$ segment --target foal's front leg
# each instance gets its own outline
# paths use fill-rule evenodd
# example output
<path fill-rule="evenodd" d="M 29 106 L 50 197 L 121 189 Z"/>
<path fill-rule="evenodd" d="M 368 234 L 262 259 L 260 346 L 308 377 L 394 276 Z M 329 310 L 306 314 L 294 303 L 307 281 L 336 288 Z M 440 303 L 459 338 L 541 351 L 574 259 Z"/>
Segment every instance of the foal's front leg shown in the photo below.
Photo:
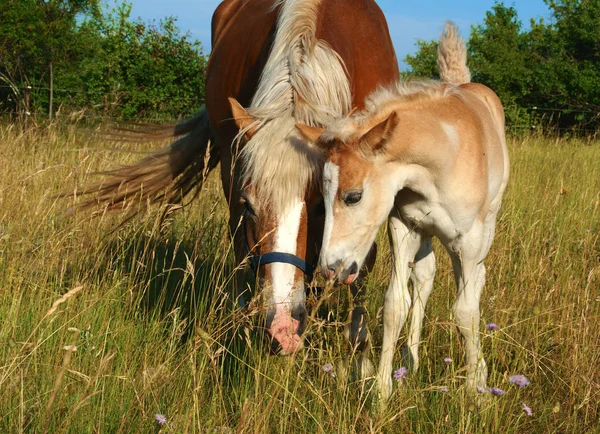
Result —
<path fill-rule="evenodd" d="M 359 278 L 351 286 L 351 291 L 354 298 L 354 305 L 349 317 L 345 330 L 345 335 L 349 342 L 353 355 L 358 355 L 357 365 L 359 378 L 364 379 L 370 377 L 374 374 L 374 369 L 370 359 L 370 351 L 371 345 L 369 339 L 369 334 L 367 326 L 367 311 L 363 305 L 365 296 L 363 288 L 363 284 L 368 274 L 372 269 L 375 263 L 377 252 L 377 245 L 374 243 L 367 257 Z"/>
<path fill-rule="evenodd" d="M 410 278 L 413 286 L 412 307 L 412 313 L 407 344 L 409 363 L 412 371 L 417 371 L 419 364 L 419 359 L 418 352 L 425 309 L 429 297 L 432 291 L 436 268 L 435 257 L 432 249 L 431 238 L 427 238 L 422 243 L 419 250 L 416 255 Z"/>
<path fill-rule="evenodd" d="M 383 339 L 381 357 L 377 376 L 382 399 L 387 401 L 392 391 L 392 365 L 396 342 L 399 336 L 400 331 L 406 320 L 411 303 L 411 299 L 408 289 L 408 281 L 410 272 L 409 264 L 414 258 L 420 244 L 420 238 L 418 234 L 410 230 L 395 210 L 389 217 L 388 226 L 388 232 L 392 253 L 392 272 L 390 282 L 385 297 L 383 316 Z"/>

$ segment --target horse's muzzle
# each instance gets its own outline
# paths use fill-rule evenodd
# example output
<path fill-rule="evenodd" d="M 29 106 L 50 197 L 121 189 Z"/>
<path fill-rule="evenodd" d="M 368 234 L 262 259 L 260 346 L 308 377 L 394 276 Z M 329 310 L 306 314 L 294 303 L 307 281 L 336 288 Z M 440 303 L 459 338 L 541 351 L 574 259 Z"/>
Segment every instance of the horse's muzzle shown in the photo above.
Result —
<path fill-rule="evenodd" d="M 271 352 L 275 354 L 286 355 L 292 354 L 303 348 L 303 341 L 301 337 L 306 325 L 307 310 L 303 307 L 297 307 L 291 315 L 287 309 L 281 308 L 277 309 L 272 317 L 269 315 L 267 319 L 267 327 L 271 340 Z"/>

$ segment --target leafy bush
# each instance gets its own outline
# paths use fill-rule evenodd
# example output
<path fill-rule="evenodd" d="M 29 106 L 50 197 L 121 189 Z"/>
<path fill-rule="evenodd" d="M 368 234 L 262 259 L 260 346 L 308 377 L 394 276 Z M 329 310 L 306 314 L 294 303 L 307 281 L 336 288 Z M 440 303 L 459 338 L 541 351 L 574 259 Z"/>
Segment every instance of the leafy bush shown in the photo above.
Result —
<path fill-rule="evenodd" d="M 123 2 L 107 13 L 100 9 L 96 0 L 46 1 L 25 0 L 21 2 L 4 2 L 0 8 L 0 78 L 4 82 L 0 90 L 0 110 L 14 112 L 26 109 L 25 86 L 31 86 L 30 112 L 47 113 L 51 110 L 50 96 L 52 88 L 54 110 L 72 111 L 86 109 L 103 116 L 112 116 L 125 119 L 140 118 L 170 118 L 190 115 L 203 103 L 206 61 L 200 42 L 192 41 L 189 33 L 181 35 L 174 18 L 167 18 L 156 24 L 130 19 L 131 5 Z"/>
<path fill-rule="evenodd" d="M 600 19 L 600 0 L 546 0 L 552 14 L 549 22 L 532 20 L 528 30 L 524 30 L 514 8 L 498 3 L 487 13 L 483 23 L 472 28 L 468 43 L 469 63 L 474 81 L 485 84 L 498 94 L 507 108 L 507 124 L 517 130 L 530 129 L 542 126 L 555 128 L 562 131 L 594 132 L 600 125 Z M 418 75 L 436 78 L 437 74 L 435 65 L 437 42 L 418 41 L 418 53 L 405 59 L 411 69 L 404 76 Z"/>

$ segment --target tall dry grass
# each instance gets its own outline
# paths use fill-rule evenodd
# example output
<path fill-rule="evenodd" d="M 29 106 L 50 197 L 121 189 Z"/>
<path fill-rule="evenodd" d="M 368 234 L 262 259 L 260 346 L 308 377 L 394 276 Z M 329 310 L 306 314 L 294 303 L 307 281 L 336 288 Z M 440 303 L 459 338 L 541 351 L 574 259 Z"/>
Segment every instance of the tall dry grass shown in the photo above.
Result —
<path fill-rule="evenodd" d="M 92 220 L 86 215 L 64 215 L 72 203 L 54 198 L 57 193 L 94 180 L 93 172 L 140 156 L 106 150 L 121 145 L 78 133 L 72 127 L 56 126 L 24 134 L 5 124 L 0 129 L 0 432 L 263 432 L 580 433 L 600 432 L 600 173 L 600 144 L 531 137 L 511 139 L 512 175 L 499 221 L 497 236 L 487 261 L 488 279 L 482 300 L 483 321 L 497 323 L 501 329 L 490 333 L 482 327 L 484 351 L 490 371 L 489 385 L 505 389 L 506 395 L 475 402 L 464 393 L 463 349 L 450 315 L 455 291 L 449 262 L 438 245 L 438 275 L 425 320 L 420 369 L 398 384 L 388 406 L 381 410 L 374 399 L 373 381 L 358 382 L 345 373 L 352 360 L 341 332 L 351 300 L 345 288 L 329 291 L 323 299 L 310 301 L 316 312 L 307 334 L 307 349 L 293 358 L 268 356 L 259 332 L 260 308 L 231 312 L 225 300 L 231 288 L 234 263 L 225 226 L 226 212 L 216 177 L 212 177 L 199 199 L 164 224 L 150 213 L 117 230 L 118 215 L 106 215 Z M 381 304 L 389 276 L 389 251 L 382 237 L 379 261 L 366 286 L 376 362 L 381 334 Z M 525 374 L 532 384 L 522 390 L 507 380 L 512 374 Z M 159 426 L 154 415 L 164 414 L 167 424 Z M 335 377 L 321 368 L 328 363 L 333 364 Z M 531 418 L 523 412 L 523 402 L 534 410 Z M 399 348 L 396 366 L 403 365 Z"/>

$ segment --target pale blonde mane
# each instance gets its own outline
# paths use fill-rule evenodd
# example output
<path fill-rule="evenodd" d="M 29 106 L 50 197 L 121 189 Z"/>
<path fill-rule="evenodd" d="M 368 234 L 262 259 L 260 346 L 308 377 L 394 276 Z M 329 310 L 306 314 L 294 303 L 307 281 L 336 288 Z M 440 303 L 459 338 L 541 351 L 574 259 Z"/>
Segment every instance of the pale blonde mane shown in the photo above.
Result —
<path fill-rule="evenodd" d="M 460 94 L 459 85 L 469 83 L 471 78 L 469 69 L 467 65 L 467 55 L 466 46 L 459 34 L 458 29 L 454 23 L 447 21 L 438 47 L 438 64 L 441 80 L 401 80 L 387 87 L 381 87 L 366 98 L 364 110 L 347 119 L 340 119 L 328 127 L 325 138 L 336 138 L 346 141 L 356 134 L 384 120 L 391 112 L 405 108 L 412 108 L 455 95 Z"/>
<path fill-rule="evenodd" d="M 471 81 L 471 74 L 467 65 L 467 48 L 459 33 L 455 23 L 447 21 L 440 39 L 437 62 L 440 74 L 441 80 L 401 80 L 387 87 L 381 87 L 366 98 L 364 110 L 347 119 L 339 119 L 328 127 L 324 138 L 337 138 L 343 141 L 350 139 L 358 132 L 363 132 L 387 118 L 392 111 L 421 106 L 454 95 L 460 95 L 460 85 Z"/>
<path fill-rule="evenodd" d="M 435 80 L 401 80 L 391 85 L 379 88 L 366 98 L 363 110 L 348 118 L 339 119 L 335 122 L 330 124 L 324 134 L 323 139 L 336 138 L 346 142 L 359 132 L 364 132 L 389 116 L 391 112 L 405 108 L 412 108 L 456 94 L 460 92 L 457 86 Z"/>
<path fill-rule="evenodd" d="M 297 121 L 314 126 L 324 126 L 336 118 L 347 114 L 351 107 L 352 99 L 349 81 L 341 57 L 323 41 L 316 39 L 316 27 L 318 8 L 322 0 L 281 0 L 274 5 L 281 6 L 277 23 L 277 31 L 271 52 L 262 74 L 258 87 L 248 111 L 256 121 L 250 128 L 257 128 L 257 132 L 244 147 L 240 154 L 243 165 L 243 182 L 253 184 L 257 190 L 259 200 L 264 197 L 275 210 L 283 210 L 295 198 L 302 197 L 308 185 L 321 177 L 322 155 L 309 149 L 309 145 L 298 136 L 294 126 Z M 247 130 L 242 130 L 238 136 L 239 139 Z"/>

